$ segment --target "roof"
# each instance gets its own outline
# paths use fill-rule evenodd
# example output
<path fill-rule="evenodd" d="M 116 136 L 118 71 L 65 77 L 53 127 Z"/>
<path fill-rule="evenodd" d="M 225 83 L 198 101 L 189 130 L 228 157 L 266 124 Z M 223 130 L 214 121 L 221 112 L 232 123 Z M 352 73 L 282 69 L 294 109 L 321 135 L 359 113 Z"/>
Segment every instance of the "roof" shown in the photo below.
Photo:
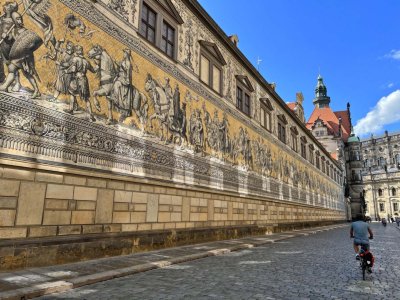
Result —
<path fill-rule="evenodd" d="M 339 111 L 335 112 L 334 111 L 335 115 L 339 118 L 337 119 L 342 118 L 342 125 L 344 130 L 350 134 L 351 132 L 351 125 L 347 110 L 345 111 Z"/>
<path fill-rule="evenodd" d="M 295 105 L 296 107 L 296 102 L 289 102 L 287 103 L 286 103 L 290 110 L 294 111 Z"/>
<path fill-rule="evenodd" d="M 342 118 L 342 131 L 343 141 L 347 141 L 351 131 L 350 121 L 348 117 L 347 111 L 343 111 L 333 112 L 330 107 L 322 107 L 324 108 L 315 107 L 315 108 L 308 121 L 306 127 L 311 130 L 316 120 L 321 119 L 327 127 L 330 134 L 337 136 L 339 135 L 339 118 Z"/>
<path fill-rule="evenodd" d="M 338 160 L 338 153 L 336 152 L 331 152 L 330 154 L 333 159 Z"/>

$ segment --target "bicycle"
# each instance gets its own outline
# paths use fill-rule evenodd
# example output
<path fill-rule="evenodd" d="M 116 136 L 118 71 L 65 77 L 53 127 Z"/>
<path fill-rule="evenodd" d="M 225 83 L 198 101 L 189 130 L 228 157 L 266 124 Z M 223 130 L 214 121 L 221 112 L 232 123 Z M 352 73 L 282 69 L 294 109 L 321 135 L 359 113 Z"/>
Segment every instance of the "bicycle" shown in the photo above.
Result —
<path fill-rule="evenodd" d="M 366 272 L 371 273 L 372 273 L 372 270 L 371 269 L 373 265 L 373 260 L 374 260 L 372 255 L 369 251 L 369 245 L 363 244 L 361 244 L 361 248 L 359 254 L 360 265 L 362 272 L 362 277 L 364 281 L 366 277 Z"/>

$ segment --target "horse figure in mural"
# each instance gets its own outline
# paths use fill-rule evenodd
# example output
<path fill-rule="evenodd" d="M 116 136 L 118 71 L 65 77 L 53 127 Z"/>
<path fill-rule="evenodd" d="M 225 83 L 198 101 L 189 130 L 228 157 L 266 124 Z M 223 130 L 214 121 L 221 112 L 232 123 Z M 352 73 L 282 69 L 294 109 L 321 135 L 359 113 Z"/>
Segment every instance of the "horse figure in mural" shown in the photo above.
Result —
<path fill-rule="evenodd" d="M 186 133 L 187 122 L 186 115 L 186 105 L 184 102 L 181 109 L 180 104 L 180 96 L 179 87 L 177 86 L 174 93 L 164 88 L 153 78 L 151 74 L 148 73 L 145 84 L 145 89 L 149 94 L 154 107 L 154 113 L 149 118 L 150 128 L 153 128 L 153 121 L 158 120 L 161 132 L 160 139 L 165 141 L 167 143 L 171 141 L 174 143 L 176 139 L 180 140 L 179 144 L 182 146 L 184 141 L 187 145 L 188 140 Z"/>
<path fill-rule="evenodd" d="M 118 76 L 120 65 L 113 60 L 106 50 L 99 45 L 95 45 L 88 51 L 88 57 L 96 62 L 97 66 L 97 74 L 100 80 L 99 88 L 93 92 L 94 100 L 94 105 L 99 112 L 101 108 L 97 97 L 105 97 L 108 103 L 107 120 L 106 124 L 109 125 L 114 122 L 112 115 L 113 107 L 123 111 L 123 109 L 119 107 L 117 99 L 114 98 L 114 94 L 113 92 L 119 80 Z M 133 95 L 131 101 L 126 105 L 129 107 L 128 112 L 121 112 L 121 121 L 123 121 L 123 117 L 128 117 L 132 115 L 132 109 L 140 121 L 142 133 L 143 132 L 147 121 L 147 108 L 148 110 L 147 97 L 142 93 L 141 93 L 129 82 L 128 84 L 131 86 Z"/>

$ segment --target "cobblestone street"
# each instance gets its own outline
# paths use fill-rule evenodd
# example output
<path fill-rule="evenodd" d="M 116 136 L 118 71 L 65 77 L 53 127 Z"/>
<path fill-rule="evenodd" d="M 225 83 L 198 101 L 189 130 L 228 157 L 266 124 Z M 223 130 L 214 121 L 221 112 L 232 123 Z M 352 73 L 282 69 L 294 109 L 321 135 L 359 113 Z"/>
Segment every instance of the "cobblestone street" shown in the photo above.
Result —
<path fill-rule="evenodd" d="M 358 263 L 355 259 L 347 227 L 291 239 L 250 249 L 171 266 L 118 279 L 102 282 L 60 294 L 43 297 L 39 299 L 173 299 L 390 299 L 399 299 L 400 289 L 398 282 L 400 275 L 400 231 L 391 223 L 385 228 L 376 222 L 372 227 L 376 238 L 371 241 L 371 249 L 376 258 L 373 274 L 367 276 L 367 280 L 363 281 Z"/>

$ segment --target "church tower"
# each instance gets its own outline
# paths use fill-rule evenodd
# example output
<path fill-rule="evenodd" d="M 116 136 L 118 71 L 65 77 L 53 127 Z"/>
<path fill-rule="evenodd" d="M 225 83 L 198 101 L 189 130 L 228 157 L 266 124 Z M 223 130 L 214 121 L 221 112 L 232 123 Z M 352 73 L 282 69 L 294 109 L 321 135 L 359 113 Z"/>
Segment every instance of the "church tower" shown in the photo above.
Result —
<path fill-rule="evenodd" d="M 331 98 L 327 96 L 327 89 L 323 82 L 323 79 L 321 75 L 318 76 L 318 81 L 317 85 L 315 89 L 315 97 L 313 101 L 314 104 L 316 108 L 320 108 L 329 107 L 330 99 Z"/>

